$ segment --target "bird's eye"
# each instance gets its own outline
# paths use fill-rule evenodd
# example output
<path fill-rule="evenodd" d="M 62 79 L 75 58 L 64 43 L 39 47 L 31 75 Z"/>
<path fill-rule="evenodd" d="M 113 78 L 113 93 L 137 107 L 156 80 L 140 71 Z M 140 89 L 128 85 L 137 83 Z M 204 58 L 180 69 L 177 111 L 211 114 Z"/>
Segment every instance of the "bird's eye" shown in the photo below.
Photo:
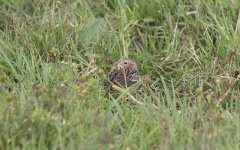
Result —
<path fill-rule="evenodd" d="M 124 62 L 124 64 L 127 64 L 127 62 Z"/>

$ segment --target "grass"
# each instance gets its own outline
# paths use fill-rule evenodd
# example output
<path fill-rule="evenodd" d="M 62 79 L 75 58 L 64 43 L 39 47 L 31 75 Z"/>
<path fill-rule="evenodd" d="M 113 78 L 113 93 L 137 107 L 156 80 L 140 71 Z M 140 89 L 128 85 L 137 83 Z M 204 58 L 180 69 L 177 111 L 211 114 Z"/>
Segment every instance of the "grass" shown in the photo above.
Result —
<path fill-rule="evenodd" d="M 200 0 L 156 0 L 152 1 L 140 0 L 105 0 L 101 1 L 93 0 L 55 0 L 0 0 L 0 7 L 0 132 L 0 149 L 240 149 L 240 111 L 238 74 L 239 70 L 240 14 L 240 0 L 214 0 L 210 1 Z M 119 88 L 119 95 L 104 97 L 103 81 L 112 67 L 113 62 L 125 57 L 129 57 L 135 60 L 138 65 L 141 75 L 151 76 L 151 81 L 137 90 L 133 88 Z"/>

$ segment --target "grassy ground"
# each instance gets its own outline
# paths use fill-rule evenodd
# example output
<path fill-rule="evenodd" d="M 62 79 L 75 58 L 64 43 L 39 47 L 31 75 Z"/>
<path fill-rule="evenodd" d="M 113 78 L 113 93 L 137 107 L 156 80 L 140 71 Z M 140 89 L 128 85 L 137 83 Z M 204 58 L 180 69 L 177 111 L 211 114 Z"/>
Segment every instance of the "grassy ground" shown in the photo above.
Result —
<path fill-rule="evenodd" d="M 144 149 L 240 149 L 240 103 L 239 84 L 237 79 L 239 68 L 240 16 L 240 0 L 151 0 L 55 0 L 0 0 L 0 145 L 0 149 Z M 152 81 L 138 89 L 121 89 L 118 95 L 114 96 L 104 97 L 103 81 L 111 68 L 113 62 L 125 57 L 129 57 L 135 60 L 138 65 L 141 75 L 151 76 Z"/>

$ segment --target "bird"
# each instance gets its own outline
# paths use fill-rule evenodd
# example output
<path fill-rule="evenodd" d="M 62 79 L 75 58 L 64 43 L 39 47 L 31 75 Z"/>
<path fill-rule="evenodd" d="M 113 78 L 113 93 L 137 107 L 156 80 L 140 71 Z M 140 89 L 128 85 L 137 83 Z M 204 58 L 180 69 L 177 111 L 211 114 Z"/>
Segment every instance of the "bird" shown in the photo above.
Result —
<path fill-rule="evenodd" d="M 136 64 L 132 59 L 128 58 L 124 58 L 122 59 L 121 59 L 115 63 L 115 67 L 113 71 L 112 71 L 108 77 L 108 79 L 106 83 L 105 81 L 105 86 L 106 92 L 110 92 L 110 94 L 114 90 L 112 86 L 113 85 L 127 86 L 128 87 L 136 83 L 140 78 L 139 72 Z"/>

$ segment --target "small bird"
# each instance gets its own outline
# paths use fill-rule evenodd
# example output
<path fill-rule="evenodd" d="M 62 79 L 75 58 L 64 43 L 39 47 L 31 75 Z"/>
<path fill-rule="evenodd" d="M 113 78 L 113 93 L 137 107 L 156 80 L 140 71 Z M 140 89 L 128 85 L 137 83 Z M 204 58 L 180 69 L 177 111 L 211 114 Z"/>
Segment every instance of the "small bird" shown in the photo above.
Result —
<path fill-rule="evenodd" d="M 128 58 L 124 58 L 126 59 L 122 59 L 115 63 L 115 68 L 110 75 L 108 79 L 109 80 L 105 85 L 105 87 L 108 93 L 110 90 L 110 92 L 114 90 L 112 87 L 113 84 L 116 85 L 126 86 L 125 85 L 128 87 L 132 85 L 138 81 L 140 77 L 137 67 L 136 63 L 132 60 Z"/>

